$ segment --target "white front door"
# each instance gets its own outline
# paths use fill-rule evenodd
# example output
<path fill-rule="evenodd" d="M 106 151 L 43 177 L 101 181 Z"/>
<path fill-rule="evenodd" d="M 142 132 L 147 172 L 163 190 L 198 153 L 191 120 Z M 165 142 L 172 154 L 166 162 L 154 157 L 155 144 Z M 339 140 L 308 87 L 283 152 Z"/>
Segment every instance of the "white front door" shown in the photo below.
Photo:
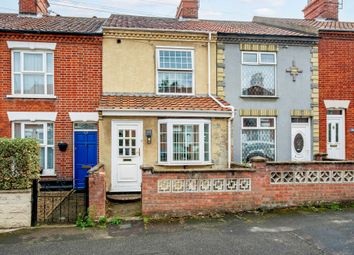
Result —
<path fill-rule="evenodd" d="M 344 119 L 343 110 L 328 110 L 327 115 L 327 149 L 328 157 L 329 159 L 333 159 L 344 160 L 345 158 L 345 136 Z"/>
<path fill-rule="evenodd" d="M 142 174 L 140 168 L 142 162 L 143 140 L 142 133 L 143 125 L 142 121 L 112 121 L 112 167 L 111 165 L 112 173 L 112 179 L 111 192 L 141 192 L 141 186 Z"/>
<path fill-rule="evenodd" d="M 310 119 L 308 118 L 292 118 L 292 128 L 291 132 L 292 142 L 292 146 L 291 152 L 292 150 L 292 161 L 310 161 L 311 159 L 311 132 Z"/>

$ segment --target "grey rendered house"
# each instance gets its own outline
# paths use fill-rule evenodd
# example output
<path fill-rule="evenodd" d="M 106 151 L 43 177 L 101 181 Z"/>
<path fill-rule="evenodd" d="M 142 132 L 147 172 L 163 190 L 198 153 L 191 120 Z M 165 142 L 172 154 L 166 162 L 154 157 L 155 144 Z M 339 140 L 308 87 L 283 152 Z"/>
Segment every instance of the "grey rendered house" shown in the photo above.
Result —
<path fill-rule="evenodd" d="M 318 59 L 317 38 L 312 35 L 271 27 L 261 27 L 254 22 L 250 29 L 241 33 L 219 33 L 217 54 L 218 64 L 218 93 L 237 110 L 233 124 L 233 156 L 235 162 L 246 162 L 255 156 L 263 156 L 272 161 L 308 161 L 313 159 L 313 155 L 318 152 Z"/>

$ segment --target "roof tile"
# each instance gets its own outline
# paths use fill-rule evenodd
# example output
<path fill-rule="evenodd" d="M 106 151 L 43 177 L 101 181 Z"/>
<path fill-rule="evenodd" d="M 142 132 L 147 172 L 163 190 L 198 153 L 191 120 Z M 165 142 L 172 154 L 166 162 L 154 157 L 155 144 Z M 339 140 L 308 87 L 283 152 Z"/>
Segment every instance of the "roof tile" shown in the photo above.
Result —
<path fill-rule="evenodd" d="M 103 95 L 101 99 L 99 107 L 100 110 L 167 110 L 176 111 L 180 110 L 197 111 L 230 111 L 230 109 L 224 108 L 222 107 L 210 97 L 181 96 L 145 96 L 136 95 L 138 96 L 122 95 Z M 218 99 L 226 105 L 230 105 L 228 103 L 220 99 Z"/>
<path fill-rule="evenodd" d="M 119 15 L 114 14 L 104 23 L 104 27 L 111 28 L 124 28 L 149 29 L 179 31 L 202 31 L 226 33 L 250 34 L 252 35 L 256 34 L 263 35 L 298 36 L 308 36 L 307 34 L 283 29 L 251 22 L 226 21 L 210 20 L 181 20 L 173 18 L 148 17 L 142 16 Z"/>
<path fill-rule="evenodd" d="M 44 32 L 67 33 L 102 34 L 102 26 L 106 19 L 98 18 L 69 17 L 59 16 L 48 16 L 38 17 L 22 16 L 15 14 L 0 13 L 0 30 L 15 31 L 25 31 Z"/>

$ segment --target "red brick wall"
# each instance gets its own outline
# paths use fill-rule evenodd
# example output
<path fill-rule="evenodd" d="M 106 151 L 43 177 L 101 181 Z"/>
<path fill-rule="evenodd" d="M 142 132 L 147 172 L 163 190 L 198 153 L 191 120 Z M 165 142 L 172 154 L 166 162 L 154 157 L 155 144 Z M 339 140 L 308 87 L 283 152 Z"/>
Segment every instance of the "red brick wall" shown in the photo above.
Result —
<path fill-rule="evenodd" d="M 325 19 L 338 20 L 338 15 L 339 9 L 338 0 L 313 0 L 305 7 L 304 11 L 304 15 L 305 19 L 312 19 L 321 18 Z"/>
<path fill-rule="evenodd" d="M 350 100 L 351 102 L 349 108 L 346 112 L 345 126 L 346 146 L 346 160 L 354 160 L 354 133 L 350 133 L 350 128 L 354 128 L 354 44 L 354 33 L 339 32 L 335 33 L 331 32 L 323 32 L 320 34 L 321 38 L 319 44 L 319 91 L 320 123 L 320 152 L 326 152 L 327 140 L 326 109 L 324 104 L 324 100 Z"/>
<path fill-rule="evenodd" d="M 344 163 L 338 164 L 327 163 L 321 164 L 316 163 L 306 164 L 272 164 L 258 163 L 254 165 L 256 172 L 223 172 L 207 173 L 203 172 L 195 173 L 154 173 L 147 171 L 143 173 L 142 196 L 142 209 L 143 215 L 186 215 L 202 213 L 221 212 L 231 212 L 249 210 L 265 207 L 269 208 L 300 205 L 307 203 L 343 201 L 354 200 L 354 176 L 351 183 L 323 184 L 319 183 L 313 184 L 271 184 L 270 177 L 272 172 L 299 171 L 331 171 L 350 170 L 354 171 L 354 161 L 349 164 Z M 177 193 L 158 193 L 158 180 L 195 179 L 224 179 L 226 178 L 251 178 L 251 191 L 198 192 L 190 193 L 185 192 Z"/>
<path fill-rule="evenodd" d="M 40 14 L 47 15 L 48 13 L 48 7 L 49 5 L 47 0 L 19 0 L 19 12 L 25 14 Z"/>
<path fill-rule="evenodd" d="M 104 166 L 102 165 L 97 165 L 94 172 L 89 175 L 89 207 L 90 213 L 92 218 L 97 219 L 101 216 L 105 216 L 106 214 L 106 194 L 105 179 L 105 175 Z"/>
<path fill-rule="evenodd" d="M 55 163 L 57 177 L 64 177 L 68 179 L 72 178 L 73 172 L 73 124 L 69 117 L 69 112 L 91 112 L 97 109 L 102 89 L 102 38 L 98 36 L 40 35 L 28 34 L 4 33 L 0 35 L 0 64 L 1 68 L 0 75 L 0 137 L 11 137 L 11 124 L 8 119 L 7 111 L 48 111 L 59 112 L 55 124 L 55 145 L 60 141 L 67 142 L 69 146 L 66 152 L 60 152 L 56 145 L 55 157 L 56 165 Z M 11 52 L 6 45 L 8 40 L 12 41 L 17 40 L 22 41 L 58 43 L 54 52 L 54 64 L 55 68 L 54 87 L 56 99 L 9 99 L 5 97 L 11 94 Z"/>

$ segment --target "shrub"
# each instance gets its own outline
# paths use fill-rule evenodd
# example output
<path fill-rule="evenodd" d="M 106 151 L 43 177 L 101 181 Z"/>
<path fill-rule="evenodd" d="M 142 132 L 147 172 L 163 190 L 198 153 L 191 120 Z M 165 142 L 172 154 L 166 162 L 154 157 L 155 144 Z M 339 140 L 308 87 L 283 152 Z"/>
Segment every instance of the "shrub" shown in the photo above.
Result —
<path fill-rule="evenodd" d="M 88 212 L 87 215 L 83 216 L 80 213 L 76 221 L 76 226 L 82 228 L 82 229 L 86 228 L 95 227 L 95 223 L 93 219 L 90 216 Z"/>
<path fill-rule="evenodd" d="M 0 138 L 0 190 L 27 189 L 31 187 L 33 179 L 39 178 L 40 171 L 39 146 L 36 140 L 32 139 L 16 139 Z"/>
<path fill-rule="evenodd" d="M 114 225 L 119 225 L 123 222 L 122 221 L 121 219 L 117 217 L 113 217 L 109 222 L 109 224 Z"/>

